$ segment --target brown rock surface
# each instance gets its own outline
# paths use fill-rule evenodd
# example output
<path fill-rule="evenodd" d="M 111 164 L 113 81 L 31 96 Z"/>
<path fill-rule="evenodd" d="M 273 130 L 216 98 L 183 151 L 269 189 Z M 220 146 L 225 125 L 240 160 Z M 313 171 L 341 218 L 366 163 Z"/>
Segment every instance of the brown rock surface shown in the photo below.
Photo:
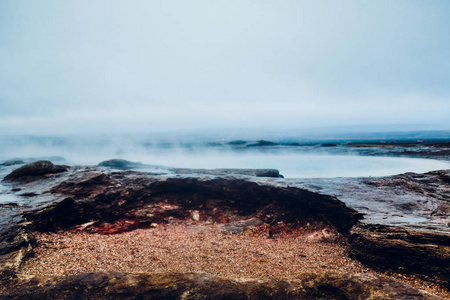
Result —
<path fill-rule="evenodd" d="M 43 209 L 34 210 L 26 214 L 26 218 L 33 223 L 34 228 L 39 231 L 51 231 L 78 225 L 96 220 L 97 231 L 116 233 L 142 227 L 148 227 L 153 223 L 168 223 L 173 219 L 188 220 L 193 212 L 198 210 L 200 221 L 221 222 L 225 217 L 231 221 L 252 218 L 257 218 L 273 227 L 279 227 L 279 223 L 291 228 L 298 227 L 307 223 L 320 223 L 332 226 L 342 233 L 347 232 L 358 220 L 361 216 L 334 197 L 323 195 L 298 188 L 286 188 L 260 184 L 247 180 L 239 179 L 182 177 L 178 178 L 156 178 L 145 174 L 130 172 L 107 174 L 92 172 L 78 174 L 73 178 L 59 184 L 51 189 L 52 194 L 65 199 Z"/>
<path fill-rule="evenodd" d="M 353 257 L 370 266 L 380 269 L 401 270 L 399 271 L 414 274 L 422 274 L 434 280 L 438 280 L 448 289 L 450 289 L 450 235 L 443 233 L 420 231 L 397 227 L 377 225 L 363 225 L 354 227 L 349 238 L 350 249 L 349 254 Z"/>

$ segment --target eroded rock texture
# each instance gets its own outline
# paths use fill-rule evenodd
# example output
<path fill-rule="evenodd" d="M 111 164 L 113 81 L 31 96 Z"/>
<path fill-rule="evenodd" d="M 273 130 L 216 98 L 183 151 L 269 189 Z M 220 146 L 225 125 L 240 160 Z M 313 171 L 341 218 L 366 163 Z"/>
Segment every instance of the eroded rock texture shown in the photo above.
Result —
<path fill-rule="evenodd" d="M 97 226 L 97 232 L 114 233 L 148 226 L 153 223 L 167 223 L 174 219 L 189 219 L 193 210 L 198 211 L 198 220 L 222 223 L 244 219 L 255 218 L 275 227 L 280 226 L 295 227 L 310 222 L 330 225 L 342 233 L 347 232 L 357 221 L 360 217 L 358 213 L 333 197 L 320 194 L 297 188 L 285 188 L 259 184 L 248 180 L 216 178 L 169 178 L 159 179 L 143 174 L 130 172 L 124 173 L 108 174 L 89 172 L 55 186 L 50 190 L 53 194 L 64 197 L 64 200 L 46 208 L 27 213 L 26 218 L 33 223 L 35 230 L 50 231 L 94 221 Z"/>
<path fill-rule="evenodd" d="M 420 231 L 390 226 L 374 225 L 354 226 L 349 238 L 350 248 L 349 252 L 351 256 L 375 268 L 397 270 L 413 274 L 423 274 L 441 282 L 445 287 L 450 289 L 450 235 L 443 233 Z"/>

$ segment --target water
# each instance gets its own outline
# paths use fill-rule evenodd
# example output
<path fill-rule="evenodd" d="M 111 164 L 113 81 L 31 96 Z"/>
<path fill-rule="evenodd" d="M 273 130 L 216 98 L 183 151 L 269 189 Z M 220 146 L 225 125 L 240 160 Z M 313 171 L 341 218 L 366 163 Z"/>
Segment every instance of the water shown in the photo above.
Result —
<path fill-rule="evenodd" d="M 318 178 L 351 177 L 386 176 L 409 172 L 414 172 L 418 173 L 441 169 L 450 169 L 450 162 L 426 159 L 373 156 L 363 156 L 358 154 L 360 150 L 343 146 L 333 147 L 322 147 L 315 145 L 290 147 L 277 145 L 273 145 L 262 147 L 247 147 L 240 145 L 232 145 L 226 140 L 220 140 L 216 141 L 196 138 L 188 141 L 177 139 L 166 140 L 153 138 L 132 136 L 68 137 L 0 137 L 0 161 L 16 158 L 49 158 L 55 163 L 62 163 L 72 165 L 96 165 L 102 161 L 114 158 L 119 158 L 152 165 L 182 168 L 203 168 L 207 169 L 222 168 L 270 168 L 277 169 L 287 178 Z"/>
<path fill-rule="evenodd" d="M 182 151 L 170 151 L 151 153 L 127 153 L 113 154 L 100 152 L 89 155 L 80 155 L 76 153 L 52 153 L 60 156 L 65 155 L 66 163 L 72 165 L 81 164 L 94 165 L 104 160 L 115 158 L 120 158 L 147 164 L 181 168 L 203 168 L 207 169 L 222 168 L 270 168 L 277 169 L 287 178 L 321 178 L 346 177 L 388 176 L 408 172 L 420 173 L 440 169 L 450 169 L 450 163 L 445 161 L 391 157 L 376 157 L 352 155 L 318 154 L 284 151 L 259 152 L 261 151 L 242 152 L 214 151 L 207 151 L 190 152 Z"/>

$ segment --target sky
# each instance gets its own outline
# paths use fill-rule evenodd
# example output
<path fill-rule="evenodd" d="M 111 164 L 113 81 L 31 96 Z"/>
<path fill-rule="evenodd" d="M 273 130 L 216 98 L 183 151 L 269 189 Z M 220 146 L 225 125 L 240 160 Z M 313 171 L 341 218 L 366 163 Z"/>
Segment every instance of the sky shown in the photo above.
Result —
<path fill-rule="evenodd" d="M 367 128 L 377 126 L 423 129 L 450 129 L 450 1 L 442 0 L 312 1 L 290 0 L 145 1 L 81 0 L 50 1 L 0 0 L 0 134 L 58 134 L 104 132 L 151 132 L 186 129 L 192 130 L 229 128 L 278 129 L 304 129 L 322 127 L 344 127 Z"/>

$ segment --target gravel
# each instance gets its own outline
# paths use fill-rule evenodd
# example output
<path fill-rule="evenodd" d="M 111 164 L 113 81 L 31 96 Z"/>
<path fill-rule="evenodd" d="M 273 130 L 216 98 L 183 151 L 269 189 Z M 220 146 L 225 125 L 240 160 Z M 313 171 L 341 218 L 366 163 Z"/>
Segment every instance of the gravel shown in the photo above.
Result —
<path fill-rule="evenodd" d="M 199 226 L 167 225 L 149 229 L 140 229 L 120 234 L 106 235 L 67 231 L 56 233 L 36 233 L 37 243 L 34 256 L 24 263 L 21 270 L 21 276 L 26 277 L 41 275 L 46 276 L 65 276 L 91 272 L 105 272 L 110 271 L 134 273 L 163 272 L 204 272 L 218 276 L 244 279 L 249 278 L 295 280 L 297 275 L 303 273 L 331 272 L 340 273 L 360 273 L 375 272 L 348 257 L 344 240 L 332 242 L 326 238 L 326 232 L 320 231 L 292 235 L 283 235 L 273 238 L 251 234 L 235 234 L 225 233 L 217 225 Z M 423 290 L 443 295 L 449 295 L 437 287 L 430 286 L 414 278 L 397 278 Z"/>

